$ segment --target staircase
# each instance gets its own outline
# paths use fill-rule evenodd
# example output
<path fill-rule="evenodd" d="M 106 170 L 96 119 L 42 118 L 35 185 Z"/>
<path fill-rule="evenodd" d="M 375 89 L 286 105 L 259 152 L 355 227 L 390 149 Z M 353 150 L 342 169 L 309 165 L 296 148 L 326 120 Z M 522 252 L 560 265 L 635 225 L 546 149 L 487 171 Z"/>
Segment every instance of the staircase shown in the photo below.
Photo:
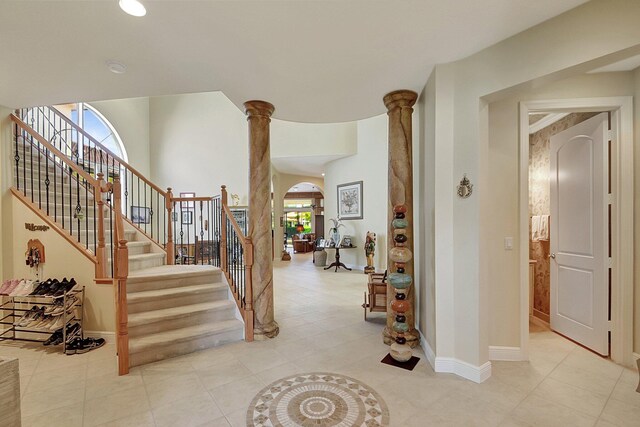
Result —
<path fill-rule="evenodd" d="M 223 281 L 220 269 L 212 266 L 164 266 L 142 270 L 138 270 L 129 276 L 127 292 L 127 301 L 129 309 L 129 339 L 130 367 L 156 361 L 234 341 L 242 340 L 244 332 L 243 322 L 236 317 L 236 304 L 229 296 L 229 286 Z"/>
<path fill-rule="evenodd" d="M 20 114 L 11 116 L 15 126 L 14 152 L 16 156 L 13 194 L 38 214 L 79 250 L 99 265 L 101 252 L 105 254 L 102 269 L 107 277 L 95 277 L 103 282 L 113 280 L 116 287 L 120 372 L 127 373 L 128 368 L 243 339 L 247 332 L 247 339 L 252 340 L 253 314 L 250 310 L 250 328 L 245 327 L 244 294 L 244 277 L 242 236 L 234 235 L 232 249 L 226 245 L 226 228 L 237 224 L 210 198 L 196 198 L 185 201 L 161 190 L 55 110 L 49 107 L 39 107 L 38 115 L 53 115 L 46 120 L 35 120 L 33 110 L 22 110 Z M 192 237 L 200 242 L 200 258 L 189 257 L 196 265 L 173 265 L 175 249 L 171 230 L 179 227 L 172 213 L 173 208 L 183 210 L 183 203 L 187 204 L 197 218 L 190 230 L 180 219 L 179 232 L 181 246 Z M 47 140 L 46 135 L 57 134 L 51 129 L 52 123 L 62 124 L 76 133 L 75 142 Z M 154 218 L 144 227 L 129 216 L 134 205 L 147 209 Z M 213 265 L 232 256 L 236 271 L 232 274 L 222 274 L 222 270 Z M 204 242 L 210 247 L 227 248 L 227 254 L 204 255 Z M 126 240 L 126 265 L 118 254 L 120 239 Z M 38 123 L 47 123 L 47 129 L 38 129 Z M 81 162 L 79 152 L 90 153 Z M 218 240 L 213 237 L 212 228 L 217 228 Z M 121 178 L 125 180 L 124 189 L 120 189 Z M 141 179 L 143 183 L 144 200 L 140 188 Z M 32 120 L 20 120 L 29 116 L 30 111 Z M 164 224 L 160 216 L 159 210 L 164 214 Z"/>

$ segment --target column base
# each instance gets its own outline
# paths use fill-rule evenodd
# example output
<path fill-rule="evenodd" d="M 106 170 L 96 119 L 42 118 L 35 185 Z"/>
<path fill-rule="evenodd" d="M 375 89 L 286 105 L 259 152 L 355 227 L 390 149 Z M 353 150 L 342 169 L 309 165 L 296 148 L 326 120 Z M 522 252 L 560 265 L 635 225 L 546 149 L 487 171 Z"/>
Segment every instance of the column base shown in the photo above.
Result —
<path fill-rule="evenodd" d="M 404 335 L 406 339 L 406 344 L 413 348 L 417 347 L 420 342 L 420 338 L 417 330 L 413 329 L 405 333 Z M 383 341 L 386 345 L 390 345 L 395 343 L 395 336 L 392 331 L 386 326 L 383 332 Z"/>
<path fill-rule="evenodd" d="M 263 325 L 259 327 L 255 327 L 254 332 L 254 340 L 259 341 L 268 340 L 266 339 L 275 338 L 279 333 L 279 326 L 275 320 L 267 324 Z"/>

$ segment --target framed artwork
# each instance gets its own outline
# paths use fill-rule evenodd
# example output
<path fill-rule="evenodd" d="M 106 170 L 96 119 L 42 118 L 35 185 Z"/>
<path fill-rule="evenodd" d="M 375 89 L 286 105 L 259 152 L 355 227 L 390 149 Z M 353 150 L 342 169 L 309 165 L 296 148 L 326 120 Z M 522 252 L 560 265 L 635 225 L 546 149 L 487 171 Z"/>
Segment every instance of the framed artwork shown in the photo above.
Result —
<path fill-rule="evenodd" d="M 191 210 L 183 210 L 181 213 L 182 220 L 181 221 L 182 224 L 189 225 L 193 224 L 193 211 Z"/>
<path fill-rule="evenodd" d="M 363 181 L 358 181 L 339 185 L 337 187 L 338 216 L 342 220 L 348 220 L 363 219 Z"/>
<path fill-rule="evenodd" d="M 196 196 L 195 192 L 179 192 L 180 198 L 193 198 Z M 194 208 L 195 206 L 194 202 L 190 201 L 191 202 L 185 202 L 179 203 L 180 206 L 190 208 Z"/>
<path fill-rule="evenodd" d="M 135 224 L 150 224 L 151 220 L 150 209 L 146 207 L 135 206 L 131 206 L 131 221 Z"/>

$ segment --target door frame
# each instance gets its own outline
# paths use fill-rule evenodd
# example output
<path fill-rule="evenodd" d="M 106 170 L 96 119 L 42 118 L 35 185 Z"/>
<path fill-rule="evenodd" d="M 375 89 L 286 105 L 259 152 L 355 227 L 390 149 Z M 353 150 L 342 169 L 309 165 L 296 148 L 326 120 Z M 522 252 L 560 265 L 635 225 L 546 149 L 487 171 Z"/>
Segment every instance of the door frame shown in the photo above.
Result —
<path fill-rule="evenodd" d="M 560 99 L 548 100 L 526 101 L 520 102 L 519 123 L 520 132 L 519 139 L 519 194 L 520 280 L 520 360 L 528 360 L 529 334 L 529 286 L 528 279 L 529 255 L 529 113 L 543 112 L 556 113 L 589 112 L 611 112 L 612 132 L 612 147 L 610 159 L 610 168 L 612 199 L 611 229 L 612 249 L 611 314 L 611 358 L 614 362 L 627 366 L 633 366 L 633 262 L 634 258 L 633 235 L 627 231 L 633 229 L 634 178 L 633 161 L 633 96 L 628 96 L 616 97 Z"/>

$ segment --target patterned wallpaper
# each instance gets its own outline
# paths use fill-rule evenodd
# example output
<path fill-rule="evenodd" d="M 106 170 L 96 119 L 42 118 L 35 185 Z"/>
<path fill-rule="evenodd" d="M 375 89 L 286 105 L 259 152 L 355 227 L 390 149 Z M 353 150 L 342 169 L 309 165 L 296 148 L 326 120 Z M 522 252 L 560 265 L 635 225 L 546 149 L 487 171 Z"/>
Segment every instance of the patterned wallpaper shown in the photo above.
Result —
<path fill-rule="evenodd" d="M 529 136 L 530 137 L 529 166 L 529 215 L 550 215 L 550 137 L 594 116 L 599 113 L 573 113 Z M 535 266 L 534 301 L 534 309 L 546 316 L 544 320 L 549 321 L 548 317 L 550 313 L 550 282 L 549 241 L 543 241 L 535 242 L 529 241 L 530 259 L 538 261 Z M 531 221 L 529 221 L 529 236 L 531 236 Z M 551 223 L 554 218 L 549 218 Z"/>

